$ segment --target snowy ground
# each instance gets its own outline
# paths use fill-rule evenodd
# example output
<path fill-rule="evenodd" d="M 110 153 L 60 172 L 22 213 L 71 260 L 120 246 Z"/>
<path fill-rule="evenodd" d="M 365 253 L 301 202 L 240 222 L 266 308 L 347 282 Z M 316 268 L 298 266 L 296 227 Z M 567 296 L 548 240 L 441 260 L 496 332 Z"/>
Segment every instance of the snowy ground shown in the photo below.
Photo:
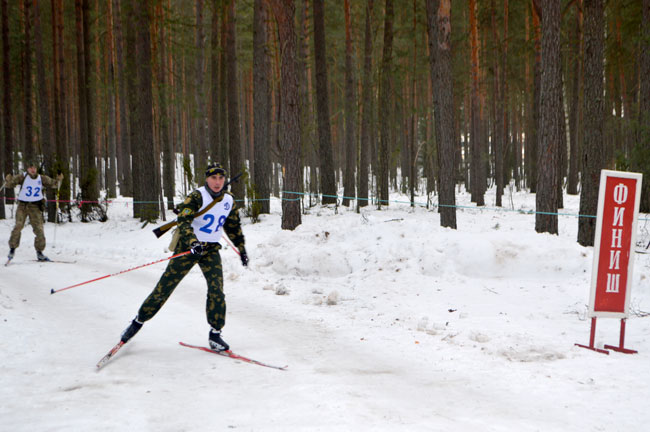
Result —
<path fill-rule="evenodd" d="M 232 249 L 222 251 L 228 307 L 224 337 L 235 351 L 273 364 L 290 365 L 287 371 L 268 369 L 181 347 L 179 341 L 206 345 L 208 329 L 204 316 L 205 284 L 198 267 L 188 275 L 158 315 L 100 372 L 94 364 L 113 346 L 163 272 L 165 262 L 52 295 L 49 291 L 164 258 L 168 238 L 159 239 L 130 217 L 132 204 L 120 199 L 110 206 L 108 223 L 46 225 L 47 253 L 52 259 L 73 260 L 74 264 L 35 262 L 31 229 L 26 227 L 15 260 L 7 267 L 0 267 L 0 430 L 5 431 L 411 431 L 641 431 L 650 425 L 650 293 L 650 255 L 637 254 L 626 346 L 640 351 L 638 355 L 602 355 L 573 345 L 589 341 L 589 321 L 586 317 L 593 250 L 576 244 L 577 218 L 560 216 L 560 236 L 536 234 L 532 215 L 509 211 L 463 209 L 458 212 L 458 230 L 441 229 L 437 212 L 395 204 L 387 210 L 364 209 L 360 215 L 348 209 L 313 208 L 303 218 L 303 224 L 292 233 L 280 230 L 279 202 L 273 201 L 274 212 L 255 225 L 243 217 L 251 267 L 244 269 Z M 595 344 L 618 344 L 619 320 L 599 319 Z M 515 209 L 534 209 L 534 195 L 516 192 L 511 199 Z M 4 255 L 13 220 L 2 220 L 0 230 L 0 250 Z M 578 197 L 566 197 L 564 212 L 578 214 Z M 647 222 L 639 222 L 639 235 L 648 237 Z M 462 193 L 458 204 L 470 206 L 468 196 Z"/>

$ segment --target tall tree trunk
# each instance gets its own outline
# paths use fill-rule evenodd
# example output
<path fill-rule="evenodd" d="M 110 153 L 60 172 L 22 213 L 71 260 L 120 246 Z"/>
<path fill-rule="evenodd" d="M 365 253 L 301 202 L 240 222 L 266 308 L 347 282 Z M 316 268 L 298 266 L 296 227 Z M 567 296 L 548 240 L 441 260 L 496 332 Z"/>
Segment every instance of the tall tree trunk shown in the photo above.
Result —
<path fill-rule="evenodd" d="M 2 181 L 4 182 L 5 176 L 13 172 L 13 141 L 12 118 L 12 101 L 11 94 L 12 82 L 10 72 L 10 50 L 9 37 L 8 14 L 8 7 L 7 0 L 0 0 L 2 9 L 1 14 L 2 50 L 3 55 L 2 60 L 2 75 L 3 99 L 2 108 L 4 138 L 3 161 L 2 171 L 3 171 Z M 4 196 L 9 199 L 14 199 L 14 190 L 6 187 L 4 191 Z M 0 219 L 5 219 L 5 215 L 4 202 L 0 206 Z"/>
<path fill-rule="evenodd" d="M 451 0 L 426 0 L 430 56 L 430 69 L 434 98 L 434 110 L 436 141 L 438 148 L 439 201 L 440 221 L 441 226 L 456 229 L 455 184 L 455 156 L 453 87 L 451 63 Z"/>
<path fill-rule="evenodd" d="M 167 79 L 167 75 L 165 72 L 165 67 L 167 60 L 165 22 L 165 12 L 160 3 L 157 6 L 160 24 L 159 50 L 158 85 L 158 98 L 160 109 L 160 120 L 161 142 L 163 153 L 163 188 L 167 201 L 167 209 L 172 210 L 174 207 L 175 183 L 175 155 L 173 141 L 171 135 L 170 125 L 171 121 L 168 102 L 169 98 L 172 93 L 170 84 Z"/>
<path fill-rule="evenodd" d="M 506 147 L 506 137 L 504 113 L 505 109 L 505 100 L 503 88 L 503 84 L 505 75 L 502 69 L 504 64 L 503 58 L 502 41 L 497 27 L 496 14 L 496 6 L 494 0 L 491 1 L 491 15 L 493 38 L 495 47 L 494 58 L 494 120 L 494 134 L 492 143 L 495 161 L 494 173 L 496 186 L 496 206 L 501 207 L 504 184 L 504 154 Z"/>
<path fill-rule="evenodd" d="M 604 9 L 603 0 L 584 0 L 584 35 L 585 39 L 584 62 L 584 137 L 582 157 L 582 185 L 580 197 L 580 214 L 588 217 L 579 217 L 578 232 L 578 243 L 584 246 L 593 246 L 595 236 L 596 216 L 599 188 L 600 172 L 604 164 L 604 146 L 603 129 L 604 117 L 603 84 L 604 29 Z"/>
<path fill-rule="evenodd" d="M 23 84 L 24 106 L 24 146 L 23 163 L 29 161 L 36 162 L 37 152 L 34 147 L 33 132 L 32 77 L 32 29 L 31 31 L 32 23 L 31 13 L 32 7 L 32 0 L 24 0 L 23 8 L 24 16 L 24 35 L 23 58 Z"/>
<path fill-rule="evenodd" d="M 97 172 L 95 168 L 94 157 L 95 150 L 94 141 L 90 131 L 91 116 L 88 110 L 90 105 L 88 100 L 90 96 L 89 88 L 88 67 L 90 63 L 88 59 L 89 55 L 89 38 L 86 34 L 89 30 L 89 25 L 83 21 L 87 16 L 88 0 L 75 0 L 76 43 L 77 47 L 77 95 L 79 119 L 78 117 L 80 145 L 80 151 L 79 155 L 80 165 L 79 181 L 81 189 L 81 196 L 83 203 L 81 207 L 82 223 L 92 220 L 91 213 L 98 196 L 95 192 L 97 183 Z"/>
<path fill-rule="evenodd" d="M 106 158 L 106 194 L 107 198 L 115 198 L 117 195 L 117 172 L 116 168 L 117 156 L 117 127 L 118 123 L 117 112 L 117 80 L 115 74 L 114 59 L 113 19 L 112 0 L 106 3 L 107 11 L 106 17 L 107 19 L 105 43 L 107 48 L 106 53 L 106 67 L 108 75 L 108 99 L 109 111 L 108 115 L 109 119 L 108 130 L 108 146 Z"/>
<path fill-rule="evenodd" d="M 204 42 L 203 19 L 203 0 L 196 0 L 196 17 L 195 40 L 196 55 L 195 56 L 195 78 L 194 89 L 196 113 L 196 140 L 194 165 L 195 169 L 195 176 L 197 181 L 202 178 L 207 164 L 206 125 L 205 113 L 204 86 Z"/>
<path fill-rule="evenodd" d="M 298 193 L 302 192 L 302 172 L 301 163 L 300 123 L 296 61 L 296 37 L 294 23 L 295 6 L 293 0 L 268 0 L 278 23 L 279 42 L 281 61 L 281 111 L 280 115 L 281 133 L 281 149 L 284 166 L 283 175 L 283 186 L 284 190 Z M 282 229 L 293 230 L 301 224 L 300 203 L 300 198 L 291 194 L 283 194 L 282 207 Z"/>
<path fill-rule="evenodd" d="M 353 49 L 352 38 L 352 22 L 350 12 L 350 0 L 345 0 L 344 4 L 345 12 L 345 32 L 346 36 L 345 49 L 345 134 L 346 164 L 344 178 L 344 194 L 343 205 L 350 206 L 350 198 L 355 198 L 355 171 L 357 164 L 357 156 L 358 152 L 357 143 L 357 122 L 356 79 L 354 71 Z"/>
<path fill-rule="evenodd" d="M 114 16 L 115 57 L 117 81 L 118 86 L 117 91 L 119 103 L 117 104 L 119 114 L 116 121 L 119 125 L 117 151 L 118 159 L 117 159 L 120 194 L 124 196 L 133 196 L 133 185 L 131 167 L 131 148 L 127 106 L 128 101 L 127 94 L 127 80 L 123 50 L 123 38 L 120 0 L 112 0 L 113 4 Z"/>
<path fill-rule="evenodd" d="M 532 9 L 533 25 L 534 53 L 533 81 L 532 98 L 532 105 L 529 109 L 532 115 L 532 120 L 529 124 L 526 140 L 527 144 L 525 163 L 528 165 L 527 176 L 528 183 L 531 193 L 537 192 L 537 174 L 538 170 L 537 163 L 537 158 L 538 152 L 537 148 L 539 140 L 538 138 L 539 132 L 538 127 L 539 123 L 540 89 L 541 65 L 541 45 L 540 18 L 537 10 L 534 6 L 536 1 L 530 1 L 533 5 Z M 527 138 L 530 134 L 530 140 Z"/>
<path fill-rule="evenodd" d="M 261 213 L 270 213 L 270 189 L 271 171 L 270 148 L 271 126 L 271 90 L 269 80 L 271 71 L 270 64 L 270 55 L 268 46 L 267 29 L 268 12 L 266 3 L 262 0 L 254 0 L 254 17 L 253 44 L 254 48 L 253 61 L 253 88 L 254 154 L 253 158 L 255 162 L 252 181 L 254 192 L 254 199 L 260 200 L 255 203 Z"/>
<path fill-rule="evenodd" d="M 237 70 L 236 29 L 235 0 L 229 0 L 227 23 L 227 35 L 226 48 L 228 85 L 227 89 L 228 109 L 228 123 L 230 167 L 232 175 L 234 175 L 245 170 L 245 164 L 242 154 L 242 148 L 240 128 L 239 96 L 238 87 L 239 78 Z M 245 187 L 244 182 L 237 182 L 230 186 L 235 196 L 239 199 L 244 199 L 245 195 Z"/>
<path fill-rule="evenodd" d="M 643 0 L 642 5 L 642 22 L 640 50 L 640 78 L 639 122 L 640 132 L 638 136 L 635 154 L 635 169 L 642 172 L 644 176 L 642 187 L 640 210 L 641 212 L 650 213 L 650 78 L 650 38 L 650 0 Z"/>
<path fill-rule="evenodd" d="M 368 0 L 365 9 L 364 48 L 364 57 L 362 87 L 362 118 L 359 157 L 358 182 L 358 207 L 364 207 L 368 205 L 368 179 L 370 160 L 370 155 L 372 144 L 370 140 L 371 136 L 372 118 L 372 33 L 372 17 L 374 2 L 373 0 Z"/>
<path fill-rule="evenodd" d="M 482 123 L 480 99 L 480 75 L 479 52 L 478 21 L 477 19 L 476 0 L 469 0 L 470 41 L 471 55 L 471 91 L 470 100 L 471 104 L 470 111 L 470 152 L 471 156 L 470 173 L 470 178 L 471 200 L 479 206 L 485 205 L 484 196 L 484 188 L 485 190 L 483 171 L 484 157 L 485 151 L 482 139 Z"/>
<path fill-rule="evenodd" d="M 578 183 L 579 163 L 580 159 L 579 154 L 580 142 L 579 137 L 579 133 L 582 129 L 579 124 L 580 116 L 580 93 L 582 73 L 582 0 L 576 1 L 575 34 L 574 40 L 578 42 L 573 45 L 574 50 L 572 55 L 574 63 L 572 81 L 571 102 L 569 120 L 570 150 L 569 155 L 569 167 L 567 187 L 567 193 L 571 195 L 578 195 Z"/>
<path fill-rule="evenodd" d="M 47 89 L 42 36 L 43 32 L 40 16 L 40 8 L 37 0 L 33 0 L 34 13 L 34 42 L 36 62 L 36 77 L 39 117 L 41 151 L 45 157 L 44 161 L 49 175 L 53 177 L 56 175 L 56 168 L 54 162 L 54 149 L 52 145 L 52 133 L 50 116 L 49 99 Z M 54 222 L 56 217 L 56 206 L 48 205 L 48 221 Z M 48 200 L 56 199 L 56 191 L 48 191 Z"/>
<path fill-rule="evenodd" d="M 393 116 L 391 92 L 392 82 L 391 76 L 392 72 L 393 25 L 394 15 L 393 4 L 393 0 L 386 0 L 385 5 L 384 34 L 382 59 L 380 75 L 380 85 L 379 94 L 380 102 L 379 115 L 381 119 L 379 151 L 378 150 L 379 164 L 377 176 L 379 197 L 378 206 L 380 209 L 382 204 L 389 206 L 389 159 L 391 147 L 391 128 Z"/>
<path fill-rule="evenodd" d="M 61 202 L 59 206 L 62 214 L 66 214 L 70 221 L 71 217 L 69 202 L 70 198 L 70 176 L 69 149 L 67 129 L 68 116 L 67 114 L 66 83 L 65 62 L 63 29 L 63 0 L 51 0 L 52 17 L 53 51 L 54 110 L 55 168 L 56 172 L 62 172 L 64 176 L 59 189 L 58 198 Z"/>
<path fill-rule="evenodd" d="M 133 205 L 133 218 L 142 218 L 143 207 L 144 167 L 140 164 L 144 162 L 139 156 L 141 142 L 139 138 L 138 108 L 141 101 L 138 101 L 139 88 L 137 79 L 139 71 L 138 64 L 140 60 L 136 61 L 138 53 L 137 46 L 137 28 L 139 24 L 136 20 L 136 14 L 141 7 L 137 0 L 125 0 L 123 11 L 126 25 L 125 48 L 125 77 L 129 119 L 129 140 L 131 167 L 131 189 L 134 200 Z"/>
<path fill-rule="evenodd" d="M 331 134 L 328 85 L 328 78 L 324 18 L 324 0 L 313 0 L 314 44 L 314 55 L 316 78 L 316 101 L 318 126 L 320 169 L 320 181 L 322 192 L 322 204 L 335 204 L 337 200 L 337 193 Z"/>
<path fill-rule="evenodd" d="M 229 148 L 229 137 L 227 88 L 228 84 L 227 63 L 227 33 L 228 29 L 227 20 L 228 10 L 227 3 L 222 3 L 221 38 L 219 82 L 219 114 L 220 124 L 219 128 L 220 132 L 220 153 L 219 158 L 224 167 L 228 167 L 231 171 L 235 168 L 230 167 Z"/>
<path fill-rule="evenodd" d="M 541 64 L 542 68 L 540 94 L 540 115 L 538 151 L 538 167 L 536 205 L 536 221 L 535 228 L 537 232 L 558 233 L 558 192 L 559 166 L 558 162 L 562 130 L 558 113 L 560 109 L 562 87 L 561 83 L 560 26 L 561 21 L 560 4 L 554 0 L 539 0 L 542 12 L 542 41 Z"/>
<path fill-rule="evenodd" d="M 211 30 L 210 53 L 210 119 L 208 123 L 209 139 L 209 152 L 211 161 L 215 162 L 219 161 L 220 151 L 220 142 L 219 93 L 219 54 L 220 50 L 219 45 L 219 2 L 212 2 Z"/>
<path fill-rule="evenodd" d="M 158 219 L 158 198 L 159 190 L 157 186 L 158 164 L 155 163 L 159 158 L 155 156 L 153 164 L 151 159 L 154 154 L 153 123 L 152 111 L 153 101 L 152 91 L 151 42 L 150 26 L 151 18 L 151 0 L 139 0 L 138 6 L 134 10 L 136 47 L 136 69 L 137 91 L 136 103 L 133 110 L 135 115 L 134 124 L 138 125 L 133 143 L 134 159 L 138 160 L 138 165 L 142 172 L 140 179 L 142 183 L 139 196 L 133 198 L 142 201 L 141 205 L 140 220 L 152 222 Z"/>

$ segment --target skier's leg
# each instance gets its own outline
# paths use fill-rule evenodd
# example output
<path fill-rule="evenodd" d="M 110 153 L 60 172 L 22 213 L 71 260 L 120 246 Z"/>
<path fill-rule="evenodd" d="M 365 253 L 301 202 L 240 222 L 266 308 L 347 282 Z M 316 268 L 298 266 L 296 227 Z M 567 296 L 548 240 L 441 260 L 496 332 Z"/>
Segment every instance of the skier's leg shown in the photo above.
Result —
<path fill-rule="evenodd" d="M 224 327 L 225 323 L 226 308 L 225 297 L 223 290 L 223 276 L 221 260 L 218 248 L 211 249 L 200 261 L 199 265 L 206 279 L 207 285 L 206 313 L 207 321 L 214 330 L 219 331 Z"/>
<path fill-rule="evenodd" d="M 152 318 L 160 309 L 183 278 L 192 268 L 199 258 L 195 255 L 190 254 L 175 258 L 169 262 L 165 271 L 154 289 L 140 307 L 137 317 L 138 321 L 144 322 Z"/>
<path fill-rule="evenodd" d="M 21 233 L 25 223 L 27 215 L 26 212 L 26 204 L 19 203 L 17 207 L 15 225 L 11 233 L 9 241 L 9 245 L 10 249 L 14 249 L 18 247 L 20 243 Z"/>

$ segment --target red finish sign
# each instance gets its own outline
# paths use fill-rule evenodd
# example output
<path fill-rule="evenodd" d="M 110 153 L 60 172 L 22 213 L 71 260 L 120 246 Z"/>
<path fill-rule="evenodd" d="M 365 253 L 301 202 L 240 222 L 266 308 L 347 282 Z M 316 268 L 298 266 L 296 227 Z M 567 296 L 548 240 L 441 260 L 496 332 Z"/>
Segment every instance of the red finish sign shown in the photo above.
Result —
<path fill-rule="evenodd" d="M 634 247 L 636 239 L 636 229 L 640 200 L 641 174 L 603 170 L 601 174 L 596 233 L 594 248 L 594 264 L 592 272 L 592 282 L 590 304 L 590 316 L 627 317 L 634 260 Z"/>

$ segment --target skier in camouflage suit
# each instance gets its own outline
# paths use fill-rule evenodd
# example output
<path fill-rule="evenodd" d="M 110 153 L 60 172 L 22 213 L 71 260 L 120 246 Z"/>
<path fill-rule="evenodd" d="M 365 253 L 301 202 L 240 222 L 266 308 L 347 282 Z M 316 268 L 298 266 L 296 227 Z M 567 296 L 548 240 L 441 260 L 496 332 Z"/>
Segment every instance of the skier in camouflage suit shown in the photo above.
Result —
<path fill-rule="evenodd" d="M 38 170 L 35 163 L 30 161 L 25 164 L 26 168 L 26 173 L 15 175 L 8 174 L 6 177 L 6 188 L 12 188 L 20 184 L 21 188 L 17 200 L 16 222 L 9 239 L 9 250 L 8 259 L 13 259 L 16 248 L 20 245 L 21 232 L 28 217 L 35 236 L 34 244 L 39 262 L 50 260 L 43 254 L 46 244 L 46 239 L 44 233 L 44 219 L 42 213 L 45 205 L 43 190 L 44 187 L 56 187 L 63 178 L 63 174 L 59 174 L 55 180 L 47 176 L 38 174 Z"/>
<path fill-rule="evenodd" d="M 247 267 L 248 259 L 237 206 L 232 195 L 223 189 L 226 177 L 226 170 L 219 164 L 210 164 L 206 170 L 206 185 L 192 192 L 179 207 L 178 225 L 179 237 L 174 253 L 179 253 L 189 250 L 193 253 L 170 260 L 168 266 L 154 289 L 141 306 L 136 317 L 122 335 L 121 340 L 125 343 L 138 332 L 144 322 L 152 318 L 160 309 L 183 278 L 197 262 L 206 279 L 208 287 L 206 306 L 207 321 L 211 327 L 209 334 L 209 343 L 211 348 L 218 351 L 228 350 L 229 346 L 221 337 L 221 330 L 225 324 L 226 304 L 223 289 L 223 275 L 219 250 L 222 246 L 218 243 L 224 231 L 239 251 L 242 264 Z M 218 202 L 201 216 L 195 218 L 196 214 L 210 204 L 214 199 Z"/>

